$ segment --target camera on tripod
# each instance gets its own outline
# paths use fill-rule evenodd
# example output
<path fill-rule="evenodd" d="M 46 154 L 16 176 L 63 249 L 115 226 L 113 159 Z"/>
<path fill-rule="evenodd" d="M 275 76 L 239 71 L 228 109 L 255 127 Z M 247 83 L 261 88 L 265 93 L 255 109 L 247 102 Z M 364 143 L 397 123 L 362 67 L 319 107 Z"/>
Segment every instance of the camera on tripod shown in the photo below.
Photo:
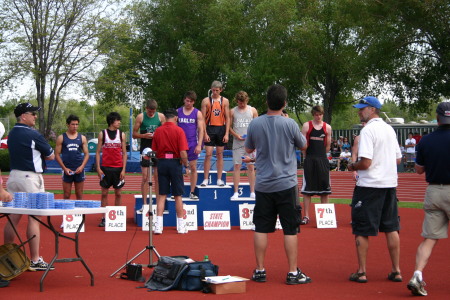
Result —
<path fill-rule="evenodd" d="M 151 164 L 152 166 L 155 164 L 156 160 L 156 152 L 152 150 L 153 149 L 146 147 L 148 148 L 144 148 L 141 155 L 141 166 L 144 167 L 149 167 Z"/>
<path fill-rule="evenodd" d="M 152 158 L 156 158 L 156 153 L 154 150 L 153 152 L 151 148 L 146 148 L 142 151 L 142 155 L 145 156 L 150 159 Z"/>

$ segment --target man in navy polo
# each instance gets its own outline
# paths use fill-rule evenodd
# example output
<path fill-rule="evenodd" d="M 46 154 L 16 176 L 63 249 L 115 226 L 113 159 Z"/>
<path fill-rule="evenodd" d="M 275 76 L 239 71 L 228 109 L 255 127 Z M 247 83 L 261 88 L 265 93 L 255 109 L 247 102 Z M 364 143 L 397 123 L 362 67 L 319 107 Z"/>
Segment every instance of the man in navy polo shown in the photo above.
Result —
<path fill-rule="evenodd" d="M 10 193 L 21 192 L 34 193 L 41 192 L 45 192 L 43 178 L 42 174 L 44 170 L 44 160 L 52 160 L 55 158 L 54 151 L 45 139 L 43 135 L 33 128 L 35 125 L 37 117 L 37 112 L 41 109 L 28 103 L 21 103 L 14 110 L 17 122 L 9 134 L 8 143 L 11 171 L 7 183 L 7 188 Z M 31 263 L 30 268 L 37 270 L 45 271 L 49 265 L 39 256 L 40 232 L 39 222 L 28 216 L 27 238 L 35 237 L 30 240 L 30 255 Z M 4 243 L 12 243 L 15 237 L 15 233 L 9 221 L 4 228 Z M 11 215 L 10 220 L 16 227 L 19 222 L 22 215 Z"/>
<path fill-rule="evenodd" d="M 414 274 L 407 286 L 413 295 L 422 296 L 426 296 L 427 292 L 424 288 L 425 284 L 422 273 L 430 257 L 434 247 L 440 239 L 448 238 L 448 230 L 450 211 L 450 157 L 447 152 L 450 147 L 450 102 L 443 102 L 438 105 L 436 111 L 438 124 L 439 126 L 437 130 L 421 138 L 417 148 L 417 152 L 415 168 L 417 174 L 426 174 L 426 180 L 429 184 L 426 191 L 423 208 L 425 212 L 422 231 L 422 236 L 424 239 L 417 249 L 415 268 Z"/>

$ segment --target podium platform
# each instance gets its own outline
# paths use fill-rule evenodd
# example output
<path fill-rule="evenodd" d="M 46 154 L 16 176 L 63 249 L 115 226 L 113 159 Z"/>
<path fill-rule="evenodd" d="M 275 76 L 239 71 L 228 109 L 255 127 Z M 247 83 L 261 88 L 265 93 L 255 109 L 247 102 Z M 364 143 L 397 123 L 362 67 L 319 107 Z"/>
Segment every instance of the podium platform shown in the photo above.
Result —
<path fill-rule="evenodd" d="M 216 183 L 218 176 L 217 171 L 210 171 L 208 176 L 210 184 L 204 187 L 200 185 L 204 178 L 204 171 L 198 171 L 198 178 L 195 193 L 200 199 L 194 200 L 189 198 L 190 188 L 190 184 L 186 182 L 184 187 L 183 202 L 186 205 L 195 205 L 197 213 L 197 223 L 200 227 L 204 225 L 203 214 L 204 211 L 230 211 L 230 220 L 231 226 L 240 226 L 240 217 L 239 205 L 245 203 L 254 204 L 255 200 L 249 197 L 250 193 L 249 183 L 240 183 L 238 188 L 239 198 L 236 200 L 230 200 L 234 193 L 233 184 L 226 183 L 227 178 L 226 173 L 222 173 L 221 179 L 227 184 L 224 186 L 219 186 L 211 183 Z M 168 195 L 166 202 L 164 214 L 164 226 L 176 226 L 175 200 Z M 142 206 L 142 195 L 135 195 L 135 221 L 138 226 L 142 226 L 142 215 L 137 213 Z M 156 207 L 155 195 L 153 196 L 153 202 Z"/>

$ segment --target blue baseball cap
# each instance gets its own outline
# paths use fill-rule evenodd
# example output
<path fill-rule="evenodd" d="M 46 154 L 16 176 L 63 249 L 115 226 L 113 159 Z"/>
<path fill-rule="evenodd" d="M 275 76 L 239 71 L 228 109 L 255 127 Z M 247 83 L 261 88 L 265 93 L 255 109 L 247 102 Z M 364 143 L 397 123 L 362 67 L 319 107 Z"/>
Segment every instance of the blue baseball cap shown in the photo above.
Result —
<path fill-rule="evenodd" d="M 368 96 L 366 97 L 365 97 L 358 102 L 359 103 L 352 106 L 355 108 L 364 108 L 368 106 L 374 107 L 378 109 L 381 109 L 382 105 L 379 100 L 375 97 L 373 96 Z"/>

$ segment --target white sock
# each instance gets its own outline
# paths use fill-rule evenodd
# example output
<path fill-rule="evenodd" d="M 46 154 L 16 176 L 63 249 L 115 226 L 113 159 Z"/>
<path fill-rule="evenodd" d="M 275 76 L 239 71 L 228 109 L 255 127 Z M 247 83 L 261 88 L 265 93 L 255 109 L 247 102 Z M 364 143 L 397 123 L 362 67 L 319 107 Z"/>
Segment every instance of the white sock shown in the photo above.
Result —
<path fill-rule="evenodd" d="M 159 227 L 160 226 L 162 229 L 163 225 L 163 216 L 157 216 L 156 219 L 156 221 Z"/>
<path fill-rule="evenodd" d="M 184 219 L 182 218 L 178 218 L 177 216 L 177 227 L 178 227 L 184 224 Z"/>
<path fill-rule="evenodd" d="M 423 281 L 422 272 L 418 270 L 417 269 L 414 273 L 415 277 L 416 275 L 417 277 L 420 281 Z"/>
<path fill-rule="evenodd" d="M 298 271 L 294 271 L 296 272 L 288 272 L 291 274 L 295 276 L 298 275 Z"/>

